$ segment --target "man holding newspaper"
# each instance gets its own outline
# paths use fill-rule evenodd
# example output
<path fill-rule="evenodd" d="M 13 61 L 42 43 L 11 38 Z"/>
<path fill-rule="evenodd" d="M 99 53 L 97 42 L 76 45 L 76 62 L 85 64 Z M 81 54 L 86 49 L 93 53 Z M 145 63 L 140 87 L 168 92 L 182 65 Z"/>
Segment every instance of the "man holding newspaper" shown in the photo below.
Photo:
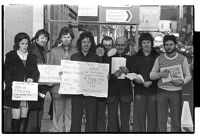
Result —
<path fill-rule="evenodd" d="M 174 132 L 181 132 L 181 121 L 182 99 L 182 86 L 190 81 L 191 77 L 187 60 L 184 56 L 176 52 L 176 48 L 175 47 L 177 43 L 176 38 L 175 36 L 171 35 L 166 35 L 163 40 L 163 44 L 166 51 L 167 52 L 163 54 L 158 57 L 155 62 L 152 70 L 150 74 L 150 79 L 155 80 L 159 79 L 158 82 L 157 103 L 157 107 L 158 127 L 158 131 L 161 132 L 167 132 L 167 125 L 168 107 L 170 108 L 171 122 L 171 131 Z"/>

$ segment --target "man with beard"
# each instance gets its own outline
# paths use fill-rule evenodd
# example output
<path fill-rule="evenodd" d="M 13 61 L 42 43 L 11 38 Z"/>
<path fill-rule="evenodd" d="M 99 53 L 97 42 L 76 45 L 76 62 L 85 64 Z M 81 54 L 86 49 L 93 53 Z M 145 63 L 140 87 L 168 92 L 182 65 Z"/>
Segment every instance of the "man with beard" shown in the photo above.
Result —
<path fill-rule="evenodd" d="M 157 102 L 157 109 L 158 131 L 161 132 L 167 132 L 167 124 L 168 108 L 170 109 L 171 123 L 171 131 L 174 132 L 181 132 L 181 122 L 182 100 L 182 86 L 190 81 L 191 77 L 190 71 L 189 70 L 189 66 L 186 57 L 176 52 L 176 48 L 175 47 L 177 43 L 176 38 L 175 36 L 171 35 L 166 35 L 163 40 L 163 44 L 166 51 L 167 52 L 163 54 L 158 57 L 155 62 L 151 72 L 150 75 L 150 79 L 153 80 L 158 80 Z"/>

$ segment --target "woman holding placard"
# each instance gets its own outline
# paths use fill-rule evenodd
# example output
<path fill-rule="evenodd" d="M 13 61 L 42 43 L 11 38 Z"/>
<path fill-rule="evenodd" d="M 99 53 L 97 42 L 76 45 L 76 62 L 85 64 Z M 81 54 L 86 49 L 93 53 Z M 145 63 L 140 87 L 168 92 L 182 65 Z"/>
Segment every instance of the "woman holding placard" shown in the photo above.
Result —
<path fill-rule="evenodd" d="M 72 98 L 72 113 L 71 115 L 72 117 L 71 132 L 81 132 L 81 127 L 82 117 L 84 104 L 85 102 L 86 118 L 86 127 L 85 132 L 96 132 L 96 128 L 97 112 L 97 97 L 78 95 L 73 95 Z M 94 38 L 91 32 L 86 31 L 86 32 L 81 33 L 79 38 L 77 42 L 77 47 L 79 52 L 71 56 L 70 60 L 76 61 L 91 62 L 95 62 L 99 63 L 101 62 L 100 58 L 95 52 L 95 45 Z"/>
<path fill-rule="evenodd" d="M 4 105 L 12 108 L 12 132 L 26 132 L 27 120 L 27 115 L 29 107 L 29 103 L 25 101 L 16 101 L 12 100 L 12 85 L 13 81 L 26 82 L 30 83 L 31 82 L 37 82 L 39 77 L 39 72 L 37 66 L 37 57 L 29 52 L 28 51 L 29 46 L 31 42 L 29 37 L 27 33 L 22 32 L 15 35 L 14 42 L 14 50 L 11 51 L 6 54 L 6 56 L 4 68 L 4 80 L 6 85 L 4 95 Z"/>

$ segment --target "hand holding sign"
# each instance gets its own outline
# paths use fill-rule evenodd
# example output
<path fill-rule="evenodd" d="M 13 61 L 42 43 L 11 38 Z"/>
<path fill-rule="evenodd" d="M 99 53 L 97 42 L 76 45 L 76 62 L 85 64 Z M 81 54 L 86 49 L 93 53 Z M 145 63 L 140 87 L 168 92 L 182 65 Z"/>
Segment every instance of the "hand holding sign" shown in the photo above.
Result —
<path fill-rule="evenodd" d="M 185 82 L 181 79 L 174 79 L 176 80 L 172 79 L 170 82 L 176 87 L 182 86 L 184 83 Z"/>
<path fill-rule="evenodd" d="M 167 78 L 169 76 L 170 72 L 170 71 L 166 69 L 160 72 L 160 77 L 163 78 Z"/>
<path fill-rule="evenodd" d="M 126 77 L 131 80 L 135 80 L 137 83 L 141 83 L 145 82 L 143 78 L 140 74 L 133 73 L 129 73 L 124 77 Z"/>
<path fill-rule="evenodd" d="M 144 87 L 147 88 L 151 86 L 152 82 L 153 81 L 146 81 L 148 82 L 143 82 Z"/>
<path fill-rule="evenodd" d="M 116 70 L 116 72 L 114 74 L 115 77 L 117 77 L 121 76 L 122 73 L 121 70 Z"/>
<path fill-rule="evenodd" d="M 27 79 L 27 83 L 32 83 L 33 81 L 33 79 L 29 78 Z"/>

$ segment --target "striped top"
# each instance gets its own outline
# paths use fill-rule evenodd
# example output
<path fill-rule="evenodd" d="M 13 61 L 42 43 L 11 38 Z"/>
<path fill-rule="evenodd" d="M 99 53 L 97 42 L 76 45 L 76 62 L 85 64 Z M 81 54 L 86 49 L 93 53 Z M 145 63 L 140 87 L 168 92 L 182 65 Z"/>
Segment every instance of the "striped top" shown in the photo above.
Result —
<path fill-rule="evenodd" d="M 184 83 L 185 84 L 189 82 L 191 78 L 191 73 L 190 75 L 189 66 L 186 57 L 178 53 L 176 53 L 176 55 L 174 57 L 170 58 L 166 56 L 166 52 L 158 57 L 157 58 L 155 62 L 151 72 L 150 74 L 150 78 L 153 80 L 159 79 L 158 82 L 158 87 L 165 90 L 170 91 L 177 91 L 182 89 L 182 86 L 176 87 L 170 82 L 163 82 L 163 78 L 160 78 L 159 74 L 163 68 L 171 67 L 176 66 L 180 66 L 180 70 L 182 71 L 182 75 Z"/>

